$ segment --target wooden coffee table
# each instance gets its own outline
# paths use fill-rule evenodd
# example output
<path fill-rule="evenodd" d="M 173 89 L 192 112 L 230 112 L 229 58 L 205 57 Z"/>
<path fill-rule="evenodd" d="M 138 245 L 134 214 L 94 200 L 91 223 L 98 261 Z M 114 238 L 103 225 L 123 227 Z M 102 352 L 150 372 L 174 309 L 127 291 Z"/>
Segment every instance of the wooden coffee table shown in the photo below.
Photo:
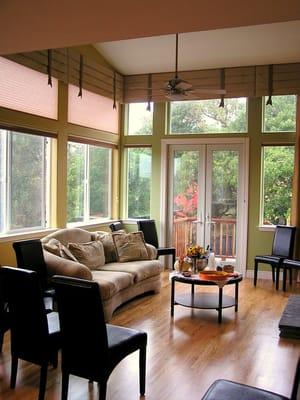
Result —
<path fill-rule="evenodd" d="M 200 279 L 199 275 L 193 275 L 190 277 L 186 277 L 179 273 L 172 273 L 170 277 L 171 279 L 171 317 L 174 317 L 174 306 L 179 305 L 191 308 L 204 309 L 216 309 L 218 312 L 218 322 L 222 323 L 222 310 L 231 307 L 235 307 L 235 312 L 238 312 L 238 288 L 239 282 L 241 282 L 243 278 L 241 274 L 224 281 L 215 281 Z M 175 286 L 176 282 L 187 284 L 191 286 L 191 291 L 183 294 L 175 294 Z M 219 289 L 217 293 L 207 293 L 195 292 L 195 286 L 215 286 Z M 229 285 L 235 285 L 235 296 L 233 297 L 227 295 L 223 295 L 223 287 Z"/>

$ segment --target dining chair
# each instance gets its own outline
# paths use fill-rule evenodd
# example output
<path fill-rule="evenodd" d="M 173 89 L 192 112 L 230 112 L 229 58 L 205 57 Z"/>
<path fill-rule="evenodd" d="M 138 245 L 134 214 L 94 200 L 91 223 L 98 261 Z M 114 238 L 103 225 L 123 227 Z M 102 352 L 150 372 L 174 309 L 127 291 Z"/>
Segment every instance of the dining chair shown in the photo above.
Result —
<path fill-rule="evenodd" d="M 144 235 L 145 242 L 150 244 L 157 248 L 157 259 L 159 256 L 166 255 L 171 255 L 172 257 L 172 267 L 174 270 L 174 266 L 176 259 L 176 251 L 175 247 L 160 247 L 159 245 L 157 232 L 156 227 L 155 220 L 151 219 L 146 219 L 142 220 L 137 220 L 138 230 L 142 231 Z"/>
<path fill-rule="evenodd" d="M 0 353 L 2 353 L 3 342 L 4 340 L 4 335 L 7 330 L 9 330 L 10 325 L 9 322 L 9 316 L 8 307 L 5 294 L 4 291 L 4 287 L 2 275 L 0 273 Z"/>
<path fill-rule="evenodd" d="M 122 222 L 121 221 L 118 221 L 111 223 L 109 226 L 112 232 L 118 231 L 120 230 L 124 230 L 124 226 Z"/>
<path fill-rule="evenodd" d="M 286 290 L 287 270 L 289 270 L 290 276 L 290 286 L 292 283 L 292 272 L 293 270 L 300 271 L 300 260 L 286 259 L 285 259 L 282 264 L 283 274 L 283 291 L 287 291 Z"/>
<path fill-rule="evenodd" d="M 147 333 L 123 327 L 111 325 L 105 323 L 103 308 L 99 286 L 96 282 L 77 278 L 65 277 L 56 275 L 52 279 L 56 294 L 62 337 L 62 400 L 66 400 L 68 395 L 69 375 L 73 375 L 97 382 L 99 386 L 99 400 L 106 400 L 107 382 L 110 375 L 119 362 L 128 355 L 139 349 L 139 364 L 140 394 L 144 395 L 145 389 L 146 355 Z"/>
<path fill-rule="evenodd" d="M 203 400 L 297 400 L 298 391 L 300 375 L 300 361 L 298 360 L 296 371 L 294 377 L 294 379 L 291 396 L 289 398 L 280 394 L 235 382 L 227 380 L 220 379 L 215 381 L 209 388 L 202 399 Z"/>
<path fill-rule="evenodd" d="M 258 266 L 259 263 L 267 264 L 271 265 L 272 271 L 272 278 L 273 282 L 276 281 L 276 290 L 280 289 L 279 288 L 279 282 L 280 268 L 282 268 L 282 264 L 284 259 L 291 258 L 293 257 L 294 246 L 296 227 L 292 226 L 288 226 L 278 225 L 275 230 L 272 247 L 272 251 L 271 255 L 259 255 L 255 257 L 254 272 L 254 287 L 257 284 Z M 274 276 L 276 271 L 276 277 Z"/>
<path fill-rule="evenodd" d="M 60 347 L 60 331 L 58 313 L 54 312 L 46 313 L 40 281 L 37 272 L 28 270 L 10 267 L 1 267 L 0 272 L 5 288 L 9 309 L 11 333 L 11 372 L 10 387 L 15 389 L 17 376 L 18 360 L 21 359 L 41 366 L 40 376 L 39 393 L 38 399 L 43 400 L 46 388 L 48 366 L 49 362 L 56 368 L 58 360 L 58 351 Z"/>
<path fill-rule="evenodd" d="M 18 268 L 33 270 L 37 273 L 41 286 L 43 293 L 44 298 L 48 298 L 46 302 L 49 308 L 53 310 L 53 299 L 55 295 L 54 289 L 50 287 L 47 276 L 47 267 L 44 258 L 42 245 L 40 239 L 32 239 L 30 240 L 17 241 L 13 243 L 13 247 L 16 255 L 17 264 Z"/>

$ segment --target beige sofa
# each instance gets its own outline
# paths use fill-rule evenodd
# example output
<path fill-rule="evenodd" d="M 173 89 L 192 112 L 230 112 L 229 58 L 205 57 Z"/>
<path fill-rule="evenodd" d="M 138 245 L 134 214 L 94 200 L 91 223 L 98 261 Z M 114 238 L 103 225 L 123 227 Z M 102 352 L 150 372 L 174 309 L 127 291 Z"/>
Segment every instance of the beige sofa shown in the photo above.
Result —
<path fill-rule="evenodd" d="M 57 231 L 45 237 L 41 240 L 43 245 L 45 260 L 49 276 L 58 275 L 62 275 L 92 280 L 96 281 L 99 285 L 103 302 L 106 321 L 110 320 L 114 311 L 117 307 L 138 295 L 148 292 L 159 293 L 161 286 L 160 274 L 162 269 L 162 265 L 156 258 L 156 249 L 152 246 L 146 243 L 146 247 L 149 259 L 124 262 L 110 262 L 114 257 L 108 256 L 105 252 L 105 264 L 95 269 L 90 269 L 85 265 L 77 261 L 73 261 L 54 254 L 44 249 L 56 239 L 63 245 L 67 247 L 69 243 L 85 243 L 94 241 L 99 239 L 99 233 L 86 231 L 78 228 L 65 228 Z M 111 234 L 102 232 L 102 236 Z"/>

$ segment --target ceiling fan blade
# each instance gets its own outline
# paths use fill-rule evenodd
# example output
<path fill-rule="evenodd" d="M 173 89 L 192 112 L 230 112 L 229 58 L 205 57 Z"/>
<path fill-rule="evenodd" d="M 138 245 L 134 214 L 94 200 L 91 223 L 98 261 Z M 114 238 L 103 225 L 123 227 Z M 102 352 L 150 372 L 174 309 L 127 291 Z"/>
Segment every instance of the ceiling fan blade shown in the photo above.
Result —
<path fill-rule="evenodd" d="M 220 89 L 206 88 L 200 87 L 202 88 L 193 87 L 192 89 L 194 92 L 208 94 L 216 94 L 221 95 L 226 94 L 226 90 L 224 89 Z"/>

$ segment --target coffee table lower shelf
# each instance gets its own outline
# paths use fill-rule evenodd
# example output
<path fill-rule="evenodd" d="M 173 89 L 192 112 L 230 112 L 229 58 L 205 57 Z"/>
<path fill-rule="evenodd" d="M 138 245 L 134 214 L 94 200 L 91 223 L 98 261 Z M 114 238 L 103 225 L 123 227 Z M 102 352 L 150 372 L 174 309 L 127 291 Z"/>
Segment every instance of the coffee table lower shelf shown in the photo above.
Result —
<path fill-rule="evenodd" d="M 174 305 L 179 305 L 191 308 L 206 309 L 214 309 L 219 310 L 219 295 L 212 293 L 195 293 L 193 297 L 189 292 L 185 294 L 177 295 L 174 301 Z M 223 295 L 222 300 L 222 309 L 232 307 L 234 307 L 236 304 L 235 298 L 231 296 Z"/>

